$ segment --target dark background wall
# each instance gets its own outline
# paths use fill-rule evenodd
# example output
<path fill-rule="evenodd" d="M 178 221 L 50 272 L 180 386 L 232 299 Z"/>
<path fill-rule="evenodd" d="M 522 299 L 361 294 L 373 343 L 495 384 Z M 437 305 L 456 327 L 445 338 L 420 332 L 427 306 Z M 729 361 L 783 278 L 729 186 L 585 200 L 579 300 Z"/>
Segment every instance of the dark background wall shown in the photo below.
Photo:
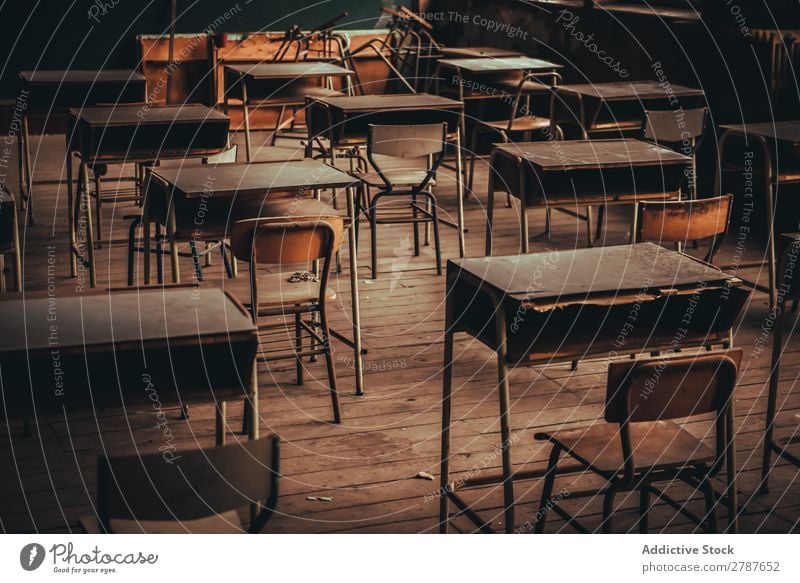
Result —
<path fill-rule="evenodd" d="M 107 10 L 101 10 L 95 0 L 0 0 L 0 98 L 14 97 L 18 92 L 17 71 L 28 69 L 43 69 L 136 67 L 135 35 L 167 33 L 170 11 L 170 0 L 104 0 Z M 345 11 L 350 15 L 342 21 L 342 28 L 372 28 L 380 14 L 380 6 L 398 3 L 378 0 L 251 0 L 238 0 L 239 9 L 219 29 L 224 32 L 252 32 L 262 30 L 285 30 L 295 23 L 311 28 Z M 177 0 L 178 33 L 190 33 L 202 31 L 238 3 L 234 0 Z M 93 8 L 96 20 L 89 18 L 89 10 Z"/>

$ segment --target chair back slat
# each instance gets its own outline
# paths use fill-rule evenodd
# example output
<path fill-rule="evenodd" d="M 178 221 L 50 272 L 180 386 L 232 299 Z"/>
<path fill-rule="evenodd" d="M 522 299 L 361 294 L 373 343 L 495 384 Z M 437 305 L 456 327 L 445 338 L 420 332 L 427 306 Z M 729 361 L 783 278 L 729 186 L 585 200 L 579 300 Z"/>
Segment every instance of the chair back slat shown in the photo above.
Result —
<path fill-rule="evenodd" d="M 344 227 L 343 218 L 336 216 L 326 217 L 262 218 L 237 221 L 232 230 L 230 240 L 232 250 L 237 259 L 249 262 L 253 256 L 257 263 L 274 264 L 287 264 L 304 263 L 329 257 L 337 251 L 341 243 Z"/>
<path fill-rule="evenodd" d="M 371 154 L 376 154 L 399 158 L 413 158 L 437 154 L 443 151 L 443 144 L 446 139 L 447 123 L 438 123 L 436 124 L 410 125 L 370 125 L 368 143 Z"/>
<path fill-rule="evenodd" d="M 728 194 L 719 197 L 682 201 L 651 201 L 639 203 L 639 215 L 638 220 L 639 232 L 636 240 L 641 241 L 680 243 L 722 235 L 727 232 L 732 206 L 732 195 Z"/>
<path fill-rule="evenodd" d="M 706 107 L 686 110 L 648 110 L 644 112 L 644 136 L 646 140 L 682 145 L 677 149 L 691 148 L 694 142 L 698 142 L 703 135 L 705 130 L 707 114 Z M 690 150 L 687 154 L 692 154 Z"/>
<path fill-rule="evenodd" d="M 723 411 L 733 391 L 742 354 L 742 349 L 733 349 L 720 352 L 679 356 L 675 357 L 613 362 L 609 366 L 605 414 L 606 421 L 615 423 L 665 420 Z"/>
<path fill-rule="evenodd" d="M 164 453 L 98 458 L 98 514 L 102 524 L 107 528 L 112 519 L 147 521 L 177 521 L 194 520 L 245 507 L 254 502 L 267 500 L 277 494 L 278 457 L 279 453 L 278 437 L 273 436 L 220 447 L 175 452 L 168 456 Z"/>

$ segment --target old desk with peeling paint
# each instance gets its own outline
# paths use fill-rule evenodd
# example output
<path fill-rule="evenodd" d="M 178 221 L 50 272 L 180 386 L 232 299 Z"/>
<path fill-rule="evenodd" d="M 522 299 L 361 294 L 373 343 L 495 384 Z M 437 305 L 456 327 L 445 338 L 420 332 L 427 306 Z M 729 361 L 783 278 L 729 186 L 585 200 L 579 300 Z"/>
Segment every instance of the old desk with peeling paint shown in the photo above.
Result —
<path fill-rule="evenodd" d="M 648 243 L 509 256 L 462 259 L 448 262 L 445 329 L 441 465 L 440 530 L 447 531 L 450 501 L 483 532 L 494 529 L 473 512 L 457 492 L 459 488 L 496 483 L 503 483 L 506 533 L 514 530 L 514 479 L 541 477 L 543 470 L 513 471 L 511 452 L 509 368 L 532 365 L 545 365 L 687 347 L 731 343 L 730 331 L 748 296 L 737 278 L 689 256 Z M 503 469 L 501 476 L 480 476 L 452 483 L 450 474 L 454 334 L 463 331 L 497 353 L 500 414 L 500 447 Z"/>

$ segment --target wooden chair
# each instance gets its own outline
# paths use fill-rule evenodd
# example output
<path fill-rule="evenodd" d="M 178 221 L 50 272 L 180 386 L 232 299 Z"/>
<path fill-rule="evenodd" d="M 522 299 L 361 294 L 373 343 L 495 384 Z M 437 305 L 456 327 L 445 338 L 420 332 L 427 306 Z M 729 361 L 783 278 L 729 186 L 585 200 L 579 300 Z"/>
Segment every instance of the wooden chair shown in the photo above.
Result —
<path fill-rule="evenodd" d="M 769 391 L 766 415 L 764 447 L 763 451 L 761 493 L 766 494 L 769 490 L 769 475 L 772 468 L 772 453 L 800 468 L 800 455 L 786 449 L 791 445 L 800 443 L 797 425 L 791 427 L 788 437 L 775 439 L 775 427 L 777 415 L 786 399 L 780 404 L 778 402 L 780 365 L 784 349 L 784 326 L 786 318 L 786 300 L 794 300 L 795 309 L 800 298 L 800 277 L 796 266 L 800 252 L 800 233 L 782 234 L 778 241 L 780 252 L 780 259 L 776 270 L 777 280 L 781 286 L 776 296 L 776 316 L 772 333 L 772 356 L 769 379 Z"/>
<path fill-rule="evenodd" d="M 19 237 L 18 218 L 15 198 L 12 193 L 4 188 L 0 188 L 0 292 L 7 291 L 5 272 L 5 254 L 13 254 L 13 265 L 15 285 L 14 291 L 21 292 L 23 287 L 22 282 L 21 253 Z"/>
<path fill-rule="evenodd" d="M 732 208 L 733 196 L 728 194 L 719 197 L 702 199 L 679 201 L 646 201 L 637 203 L 633 230 L 637 242 L 674 243 L 678 252 L 686 242 L 710 239 L 710 247 L 703 261 L 713 263 L 714 258 L 724 239 L 728 226 Z"/>
<path fill-rule="evenodd" d="M 735 451 L 733 424 L 733 393 L 742 352 L 738 349 L 668 358 L 617 361 L 609 365 L 604 422 L 583 428 L 536 433 L 535 439 L 552 443 L 535 532 L 543 533 L 548 512 L 552 510 L 584 533 L 590 531 L 559 506 L 552 496 L 554 483 L 562 452 L 577 461 L 582 469 L 593 472 L 607 481 L 607 487 L 600 491 L 571 492 L 568 499 L 603 494 L 603 532 L 611 532 L 615 497 L 619 492 L 640 491 L 640 532 L 647 532 L 652 493 L 700 525 L 704 523 L 708 531 L 716 533 L 716 495 L 711 481 L 725 465 L 727 480 L 725 503 L 728 508 L 728 531 L 736 532 L 737 519 Z M 678 479 L 704 492 L 706 515 L 700 518 L 655 487 L 654 483 Z M 715 445 L 712 449 L 672 420 L 692 416 L 714 413 Z"/>
<path fill-rule="evenodd" d="M 133 534 L 138 533 L 161 534 L 198 534 L 259 533 L 274 513 L 278 499 L 279 459 L 279 437 L 272 435 L 264 438 L 218 447 L 177 452 L 169 460 L 159 453 L 98 458 L 96 516 L 80 518 L 81 526 L 89 533 Z M 240 520 L 237 510 L 257 503 L 260 510 L 246 529 Z"/>
<path fill-rule="evenodd" d="M 290 359 L 296 360 L 297 383 L 303 384 L 303 371 L 302 358 L 325 354 L 335 424 L 341 422 L 341 416 L 327 312 L 327 301 L 335 299 L 335 291 L 327 286 L 333 258 L 340 246 L 344 228 L 343 218 L 335 216 L 322 216 L 317 218 L 305 217 L 260 218 L 238 221 L 233 227 L 230 238 L 231 248 L 235 257 L 249 263 L 249 292 L 243 302 L 251 311 L 253 319 L 257 324 L 260 317 L 294 315 L 295 345 L 292 352 L 273 348 L 274 343 L 280 343 L 286 327 L 283 323 L 267 326 L 261 326 L 259 330 L 278 331 L 271 336 L 262 337 L 262 346 L 269 345 L 269 350 L 262 348 L 260 358 L 266 362 Z M 290 264 L 309 264 L 322 260 L 322 268 L 319 275 L 301 271 L 300 281 L 290 282 L 291 274 L 280 269 Z M 258 264 L 278 265 L 280 272 L 268 275 L 258 275 Z M 303 350 L 303 330 L 311 337 L 311 348 Z M 302 320 L 302 314 L 311 314 L 315 318 Z"/>
<path fill-rule="evenodd" d="M 437 201 L 431 190 L 435 182 L 436 171 L 443 162 L 447 145 L 447 123 L 418 125 L 370 125 L 367 143 L 367 158 L 375 171 L 362 176 L 364 184 L 380 189 L 374 196 L 367 195 L 368 208 L 366 214 L 371 223 L 372 278 L 377 279 L 377 224 L 413 224 L 414 256 L 420 256 L 419 223 L 431 223 L 433 227 L 437 274 L 442 275 L 438 209 Z M 409 168 L 385 169 L 375 160 L 377 155 L 399 159 L 426 158 L 426 169 Z M 410 215 L 403 209 L 398 209 L 388 216 L 379 217 L 378 201 L 386 197 L 403 197 L 411 211 Z M 426 201 L 424 207 L 418 203 L 420 197 Z"/>

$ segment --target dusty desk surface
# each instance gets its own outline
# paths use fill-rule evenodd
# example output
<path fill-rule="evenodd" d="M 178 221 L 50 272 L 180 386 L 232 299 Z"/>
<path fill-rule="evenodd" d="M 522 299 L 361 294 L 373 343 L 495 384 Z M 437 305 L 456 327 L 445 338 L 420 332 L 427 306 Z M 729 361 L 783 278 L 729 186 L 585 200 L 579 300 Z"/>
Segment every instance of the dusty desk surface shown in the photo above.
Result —
<path fill-rule="evenodd" d="M 199 198 L 210 191 L 214 197 L 263 193 L 274 190 L 342 188 L 358 184 L 359 180 L 339 170 L 321 162 L 313 160 L 257 163 L 243 163 L 165 168 L 153 168 L 153 175 L 161 179 L 185 198 Z"/>
<path fill-rule="evenodd" d="M 568 301 L 576 297 L 607 296 L 640 292 L 646 281 L 648 290 L 654 294 L 674 289 L 734 281 L 735 277 L 689 256 L 649 243 L 505 256 L 451 260 L 461 271 L 458 275 L 475 278 L 513 300 L 549 304 L 563 300 Z M 541 289 L 531 285 L 532 273 L 546 273 Z"/>
<path fill-rule="evenodd" d="M 642 165 L 691 164 L 691 158 L 667 148 L 645 141 L 634 139 L 616 139 L 614 140 L 586 140 L 526 142 L 495 144 L 495 148 L 509 155 L 522 158 L 540 170 L 602 169 Z"/>

